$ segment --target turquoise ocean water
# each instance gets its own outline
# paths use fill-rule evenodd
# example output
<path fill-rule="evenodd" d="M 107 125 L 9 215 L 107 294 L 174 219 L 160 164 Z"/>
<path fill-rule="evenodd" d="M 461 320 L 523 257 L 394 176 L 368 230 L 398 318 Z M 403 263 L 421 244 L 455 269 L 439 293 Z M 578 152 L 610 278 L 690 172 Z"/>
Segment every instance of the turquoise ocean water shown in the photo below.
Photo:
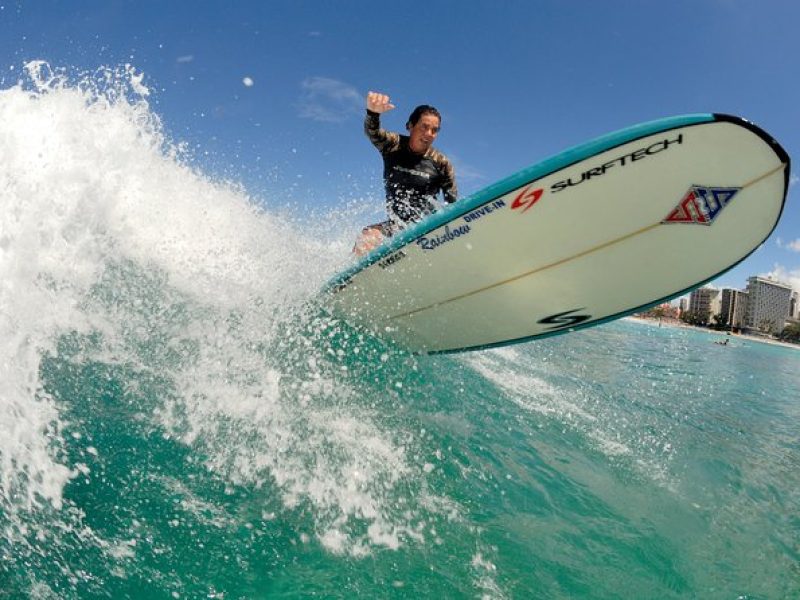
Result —
<path fill-rule="evenodd" d="M 525 345 L 462 355 L 410 356 L 325 318 L 309 301 L 325 280 L 345 263 L 353 229 L 344 236 L 327 220 L 299 225 L 255 205 L 241 188 L 211 180 L 185 163 L 179 147 L 166 140 L 134 72 L 105 71 L 78 86 L 53 77 L 43 65 L 33 65 L 25 83 L 0 92 L 0 355 L 0 598 L 749 598 L 797 598 L 800 589 L 800 351 L 735 338 L 724 348 L 711 333 L 626 321 Z"/>

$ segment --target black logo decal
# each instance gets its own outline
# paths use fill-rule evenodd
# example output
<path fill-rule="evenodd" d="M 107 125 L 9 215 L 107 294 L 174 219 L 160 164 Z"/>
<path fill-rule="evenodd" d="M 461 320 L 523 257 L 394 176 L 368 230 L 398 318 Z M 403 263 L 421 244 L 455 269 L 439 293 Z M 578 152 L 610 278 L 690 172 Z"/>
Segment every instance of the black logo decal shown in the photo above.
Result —
<path fill-rule="evenodd" d="M 333 295 L 343 290 L 351 283 L 352 279 L 351 277 L 345 277 L 342 281 L 338 282 L 332 286 L 331 290 L 330 290 Z"/>
<path fill-rule="evenodd" d="M 406 255 L 401 249 L 395 253 L 382 260 L 378 264 L 382 269 L 386 269 L 390 267 L 390 266 L 406 257 Z"/>
<path fill-rule="evenodd" d="M 569 327 L 576 325 L 591 318 L 591 315 L 571 315 L 569 314 L 581 310 L 585 310 L 585 308 L 578 308 L 559 313 L 542 319 L 538 321 L 539 324 L 554 325 L 548 329 L 552 330 Z"/>
<path fill-rule="evenodd" d="M 680 133 L 675 139 L 671 139 L 666 138 L 660 141 L 656 142 L 645 148 L 641 148 L 635 151 L 588 170 L 582 173 L 579 178 L 576 176 L 557 182 L 551 186 L 551 192 L 556 193 L 573 186 L 576 186 L 591 179 L 605 175 L 608 170 L 617 166 L 625 167 L 634 162 L 668 149 L 673 144 L 683 145 L 683 133 Z"/>

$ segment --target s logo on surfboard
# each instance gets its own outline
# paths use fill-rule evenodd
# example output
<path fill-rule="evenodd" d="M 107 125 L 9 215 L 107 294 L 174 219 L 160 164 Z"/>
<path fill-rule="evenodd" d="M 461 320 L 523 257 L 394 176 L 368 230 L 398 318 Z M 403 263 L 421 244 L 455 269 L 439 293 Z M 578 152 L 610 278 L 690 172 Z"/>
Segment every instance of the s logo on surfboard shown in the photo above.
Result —
<path fill-rule="evenodd" d="M 572 315 L 570 314 L 581 310 L 585 310 L 585 308 L 579 308 L 570 310 L 546 317 L 536 322 L 540 324 L 553 325 L 549 329 L 554 330 L 573 326 L 583 322 L 591 318 L 591 316 L 583 314 Z"/>
<path fill-rule="evenodd" d="M 533 186 L 528 186 L 520 192 L 518 196 L 514 200 L 511 205 L 511 210 L 516 210 L 522 208 L 521 213 L 523 213 L 530 209 L 542 196 L 544 191 L 541 187 L 533 190 L 529 189 Z"/>

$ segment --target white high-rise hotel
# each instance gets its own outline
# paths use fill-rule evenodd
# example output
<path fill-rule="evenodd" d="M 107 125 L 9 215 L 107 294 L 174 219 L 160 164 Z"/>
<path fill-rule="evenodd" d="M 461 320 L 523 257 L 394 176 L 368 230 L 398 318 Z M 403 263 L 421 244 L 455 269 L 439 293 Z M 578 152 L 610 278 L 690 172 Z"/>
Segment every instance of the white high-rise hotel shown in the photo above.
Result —
<path fill-rule="evenodd" d="M 698 288 L 691 293 L 689 303 L 689 311 L 697 315 L 702 322 L 712 323 L 716 314 L 720 315 L 720 324 L 732 328 L 772 334 L 779 334 L 784 328 L 788 319 L 794 318 L 800 303 L 798 296 L 789 285 L 767 278 L 754 276 L 749 278 L 746 291 L 727 289 L 719 290 L 710 287 Z"/>
<path fill-rule="evenodd" d="M 689 312 L 693 313 L 699 317 L 702 322 L 709 323 L 715 314 L 720 313 L 720 303 L 719 290 L 711 287 L 696 288 L 690 295 L 689 304 Z"/>
<path fill-rule="evenodd" d="M 739 329 L 743 327 L 745 316 L 745 310 L 747 302 L 747 292 L 733 289 L 726 288 L 722 290 L 720 312 L 723 324 L 731 328 Z"/>
<path fill-rule="evenodd" d="M 791 286 L 770 279 L 754 276 L 748 279 L 747 296 L 743 326 L 745 329 L 767 333 L 777 334 L 783 330 L 786 321 L 790 316 L 790 305 L 793 291 Z"/>

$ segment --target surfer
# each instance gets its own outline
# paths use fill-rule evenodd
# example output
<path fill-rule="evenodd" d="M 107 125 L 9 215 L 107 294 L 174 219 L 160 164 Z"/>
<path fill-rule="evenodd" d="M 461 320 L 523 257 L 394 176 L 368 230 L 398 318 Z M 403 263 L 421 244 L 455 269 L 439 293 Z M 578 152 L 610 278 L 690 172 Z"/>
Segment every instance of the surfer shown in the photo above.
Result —
<path fill-rule="evenodd" d="M 381 243 L 385 237 L 389 237 L 409 224 L 417 222 L 436 210 L 435 199 L 441 191 L 445 202 L 451 203 L 457 200 L 457 190 L 453 166 L 446 156 L 431 146 L 440 131 L 441 116 L 436 108 L 426 105 L 417 106 L 409 117 L 406 126 L 409 136 L 383 130 L 380 126 L 380 115 L 395 108 L 387 95 L 370 91 L 367 96 L 364 129 L 367 136 L 383 156 L 384 168 L 383 176 L 385 185 L 388 220 L 364 227 L 353 251 L 357 256 L 366 253 Z"/>

